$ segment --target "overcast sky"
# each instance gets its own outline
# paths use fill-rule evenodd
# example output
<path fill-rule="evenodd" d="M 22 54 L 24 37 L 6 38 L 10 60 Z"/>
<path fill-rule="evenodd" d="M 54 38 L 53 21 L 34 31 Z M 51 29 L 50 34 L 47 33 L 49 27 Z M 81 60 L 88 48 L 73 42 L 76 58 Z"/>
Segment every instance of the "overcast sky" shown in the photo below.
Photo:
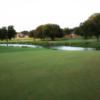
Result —
<path fill-rule="evenodd" d="M 77 26 L 82 22 L 86 20 L 91 14 L 100 12 L 100 0 L 0 0 L 0 27 L 4 26 L 13 25 L 14 25 L 16 30 L 19 31 L 26 30 L 30 30 L 34 29 L 38 26 L 42 24 L 51 23 L 59 24 L 62 28 L 67 27 L 71 28 Z"/>

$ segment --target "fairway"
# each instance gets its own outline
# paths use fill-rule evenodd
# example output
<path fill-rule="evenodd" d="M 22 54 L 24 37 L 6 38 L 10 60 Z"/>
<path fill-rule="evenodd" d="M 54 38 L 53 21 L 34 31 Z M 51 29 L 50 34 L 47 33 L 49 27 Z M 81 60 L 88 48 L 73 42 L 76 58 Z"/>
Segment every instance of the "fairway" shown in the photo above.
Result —
<path fill-rule="evenodd" d="M 0 47 L 0 100 L 100 100 L 100 51 L 62 51 L 46 49 L 21 48 L 13 47 Z"/>

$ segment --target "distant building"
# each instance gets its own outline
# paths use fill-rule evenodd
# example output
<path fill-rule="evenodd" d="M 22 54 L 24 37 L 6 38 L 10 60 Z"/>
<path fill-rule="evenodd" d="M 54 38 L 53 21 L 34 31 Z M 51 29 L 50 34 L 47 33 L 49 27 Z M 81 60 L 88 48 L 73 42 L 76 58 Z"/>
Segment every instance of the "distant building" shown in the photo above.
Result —
<path fill-rule="evenodd" d="M 73 32 L 69 34 L 66 34 L 65 37 L 68 38 L 76 38 L 81 37 Z"/>
<path fill-rule="evenodd" d="M 30 37 L 26 34 L 24 34 L 20 32 L 18 34 L 17 32 L 16 38 L 23 38 Z"/>

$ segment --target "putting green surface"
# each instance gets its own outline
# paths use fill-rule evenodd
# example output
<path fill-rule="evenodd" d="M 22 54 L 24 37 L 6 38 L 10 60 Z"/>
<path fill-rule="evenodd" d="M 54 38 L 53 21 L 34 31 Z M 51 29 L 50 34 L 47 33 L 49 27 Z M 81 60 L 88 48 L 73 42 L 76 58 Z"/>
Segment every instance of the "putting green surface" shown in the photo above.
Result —
<path fill-rule="evenodd" d="M 61 51 L 45 49 L 40 49 L 24 48 L 4 47 L 0 47 L 0 100 L 100 100 L 100 51 Z"/>

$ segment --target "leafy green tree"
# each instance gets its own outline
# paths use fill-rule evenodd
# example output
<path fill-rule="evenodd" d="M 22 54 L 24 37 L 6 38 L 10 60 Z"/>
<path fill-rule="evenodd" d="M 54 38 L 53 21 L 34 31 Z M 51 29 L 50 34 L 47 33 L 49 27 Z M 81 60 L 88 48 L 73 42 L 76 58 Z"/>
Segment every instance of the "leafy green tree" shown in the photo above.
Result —
<path fill-rule="evenodd" d="M 81 35 L 86 39 L 91 38 L 89 37 L 95 36 L 97 39 L 98 41 L 100 37 L 100 13 L 95 13 L 97 14 L 94 14 L 87 19 L 89 20 L 87 20 L 83 23 L 81 23 L 79 28 L 81 31 Z"/>
<path fill-rule="evenodd" d="M 16 32 L 14 28 L 14 26 L 10 25 L 12 26 L 8 26 L 8 30 L 6 31 L 8 31 L 8 35 L 7 35 L 9 40 L 10 40 L 16 36 Z"/>
<path fill-rule="evenodd" d="M 44 26 L 45 25 L 41 25 L 36 28 L 36 33 L 35 34 L 37 37 L 43 39 L 41 40 L 45 39 L 46 35 L 45 37 Z"/>
<path fill-rule="evenodd" d="M 66 35 L 71 34 L 71 33 L 73 30 L 69 28 L 65 28 L 63 29 L 64 35 Z"/>
<path fill-rule="evenodd" d="M 63 32 L 59 25 L 55 24 L 46 24 L 45 27 L 45 34 L 48 34 L 46 35 L 52 39 L 50 40 L 55 40 L 56 37 L 60 38 L 63 37 Z"/>
<path fill-rule="evenodd" d="M 6 27 L 2 27 L 0 30 L 0 39 L 3 40 L 8 39 L 8 35 L 7 28 Z"/>
<path fill-rule="evenodd" d="M 37 36 L 42 39 L 48 38 L 48 37 L 52 39 L 50 40 L 55 40 L 56 37 L 60 38 L 63 37 L 63 32 L 61 28 L 60 29 L 59 25 L 53 24 L 47 24 L 43 25 L 39 25 L 41 26 L 37 27 L 36 32 Z"/>
<path fill-rule="evenodd" d="M 93 15 L 89 17 L 88 22 L 89 20 L 91 24 L 91 28 L 94 35 L 97 39 L 99 42 L 100 36 L 100 13 L 95 13 L 97 14 L 93 14 Z"/>
<path fill-rule="evenodd" d="M 3 26 L 0 30 L 0 39 L 2 40 L 6 40 L 7 42 L 7 47 L 8 45 L 8 40 L 10 40 L 15 37 L 16 33 L 16 32 L 13 27 L 14 26 L 8 26 L 8 28 L 4 27 Z"/>
<path fill-rule="evenodd" d="M 6 40 L 7 42 L 7 47 L 8 45 L 8 32 L 6 27 L 2 27 L 0 30 L 0 35 L 1 33 L 0 38 L 2 40 Z"/>
<path fill-rule="evenodd" d="M 80 27 L 76 27 L 73 29 L 75 34 L 82 36 L 83 35 L 82 31 Z"/>
<path fill-rule="evenodd" d="M 2 31 L 0 27 L 0 41 L 2 36 L 1 31 Z"/>
<path fill-rule="evenodd" d="M 29 37 L 33 38 L 34 42 L 37 37 L 38 37 L 36 33 L 36 30 L 31 30 L 29 33 Z"/>
<path fill-rule="evenodd" d="M 79 29 L 82 36 L 86 39 L 90 38 L 94 35 L 93 34 L 92 28 L 93 30 L 91 22 L 87 21 L 86 20 L 83 24 L 82 22 Z"/>

